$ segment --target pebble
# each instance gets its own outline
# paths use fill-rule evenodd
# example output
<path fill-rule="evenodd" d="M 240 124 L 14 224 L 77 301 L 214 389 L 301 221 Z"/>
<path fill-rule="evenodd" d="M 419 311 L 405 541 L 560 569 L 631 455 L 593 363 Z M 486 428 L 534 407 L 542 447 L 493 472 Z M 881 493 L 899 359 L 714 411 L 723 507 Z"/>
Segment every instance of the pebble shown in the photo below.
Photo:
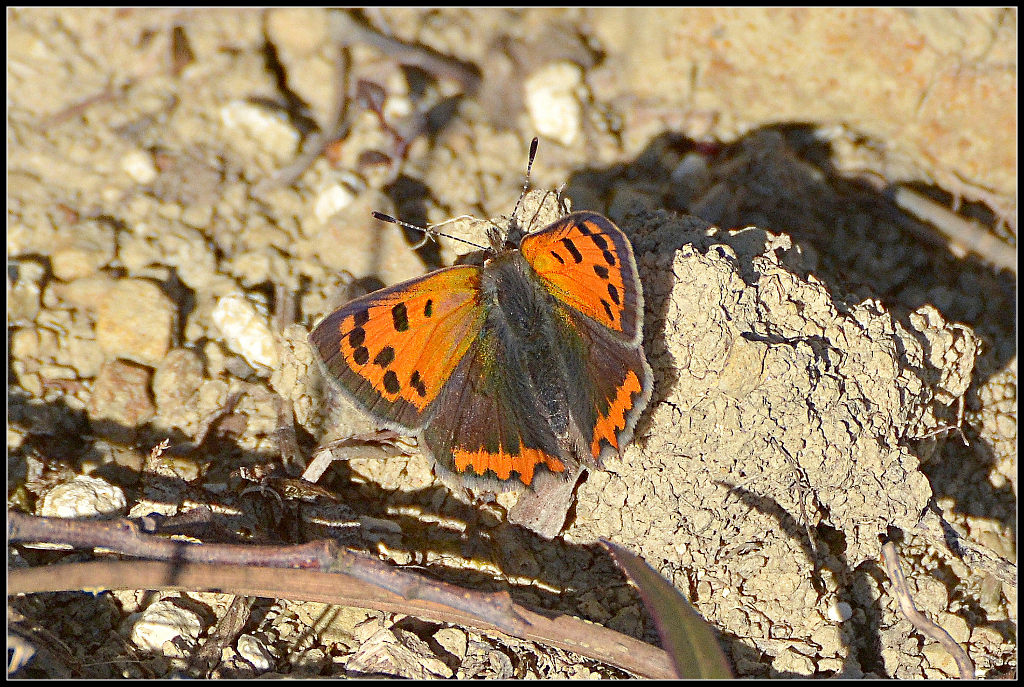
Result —
<path fill-rule="evenodd" d="M 121 167 L 133 180 L 140 184 L 148 184 L 155 180 L 158 173 L 151 156 L 143 151 L 138 150 L 130 152 L 123 157 L 121 161 Z"/>
<path fill-rule="evenodd" d="M 95 381 L 87 409 L 88 416 L 93 423 L 110 423 L 110 427 L 104 426 L 104 434 L 113 438 L 117 437 L 130 440 L 133 434 L 133 429 L 153 416 L 156 412 L 149 393 L 151 372 L 148 368 L 119 360 L 115 360 L 103 365 Z"/>
<path fill-rule="evenodd" d="M 468 638 L 465 632 L 456 628 L 448 627 L 439 629 L 433 636 L 441 647 L 461 661 L 466 657 L 468 646 Z"/>
<path fill-rule="evenodd" d="M 110 289 L 100 303 L 96 324 L 96 339 L 101 348 L 112 357 L 124 358 L 148 365 L 155 365 L 161 361 L 171 347 L 176 311 L 175 304 L 154 283 L 140 279 L 121 279 Z"/>
<path fill-rule="evenodd" d="M 279 360 L 279 353 L 276 340 L 266 321 L 241 292 L 233 292 L 219 299 L 211 315 L 215 325 L 221 333 L 228 348 L 241 355 L 253 366 L 259 365 L 273 369 L 277 367 Z"/>
<path fill-rule="evenodd" d="M 253 666 L 258 671 L 264 671 L 269 670 L 272 665 L 272 658 L 269 651 L 263 642 L 258 638 L 250 634 L 241 634 L 237 641 L 237 650 L 239 655 Z"/>
<path fill-rule="evenodd" d="M 294 155 L 299 139 L 298 132 L 282 118 L 258 106 L 242 101 L 234 101 L 222 107 L 220 111 L 221 121 L 227 129 L 241 134 L 251 142 L 258 144 L 259 149 L 269 152 L 276 158 L 285 159 Z"/>
<path fill-rule="evenodd" d="M 47 285 L 44 297 L 45 306 L 52 308 L 59 307 L 63 305 L 96 313 L 107 294 L 115 285 L 115 280 L 103 274 L 99 274 L 74 280 L 69 282 L 54 281 Z"/>
<path fill-rule="evenodd" d="M 51 255 L 51 268 L 55 277 L 65 281 L 92 275 L 112 260 L 116 249 L 114 233 L 112 228 L 98 222 L 82 222 L 59 233 L 58 244 Z"/>
<path fill-rule="evenodd" d="M 34 328 L 21 328 L 13 331 L 9 341 L 11 358 L 15 360 L 22 360 L 30 357 L 35 358 L 40 354 L 42 347 L 40 343 L 42 331 Z"/>
<path fill-rule="evenodd" d="M 320 8 L 288 8 L 268 11 L 265 22 L 267 35 L 278 50 L 290 50 L 302 57 L 306 57 L 316 52 L 328 37 L 328 28 L 324 20 L 325 11 Z"/>
<path fill-rule="evenodd" d="M 182 644 L 191 647 L 195 645 L 202 630 L 201 618 L 195 612 L 180 607 L 172 600 L 161 600 L 152 604 L 141 613 L 132 625 L 131 640 L 141 648 L 161 655 L 172 656 L 180 655 L 180 651 L 164 645 L 169 642 Z"/>
<path fill-rule="evenodd" d="M 23 325 L 34 321 L 39 312 L 42 287 L 46 269 L 43 264 L 34 260 L 22 260 L 11 263 L 13 270 L 9 269 L 8 276 L 8 322 L 18 325 Z M 16 277 L 12 284 L 10 273 L 15 271 Z"/>
<path fill-rule="evenodd" d="M 340 184 L 332 184 L 320 190 L 314 203 L 314 215 L 321 223 L 325 223 L 332 217 L 350 205 L 355 199 L 355 195 L 344 186 Z"/>
<path fill-rule="evenodd" d="M 829 606 L 827 610 L 827 617 L 834 622 L 838 623 L 847 621 L 852 617 L 853 613 L 851 606 L 847 602 L 839 601 L 834 601 Z"/>
<path fill-rule="evenodd" d="M 203 380 L 203 364 L 198 354 L 188 349 L 176 349 L 169 352 L 157 367 L 153 379 L 153 391 L 159 414 L 172 426 L 179 426 L 185 423 L 195 411 L 190 402 L 198 390 Z"/>
<path fill-rule="evenodd" d="M 926 675 L 930 678 L 937 679 L 959 676 L 959 670 L 955 660 L 951 654 L 940 644 L 935 641 L 924 646 L 921 652 L 927 661 L 929 666 L 935 671 L 926 671 Z"/>
<path fill-rule="evenodd" d="M 810 658 L 788 648 L 781 651 L 779 655 L 772 660 L 772 668 L 779 673 L 806 676 L 814 675 L 815 669 L 814 665 Z"/>
<path fill-rule="evenodd" d="M 84 518 L 123 513 L 127 505 L 124 493 L 120 488 L 95 477 L 80 475 L 68 482 L 56 485 L 42 497 L 38 515 L 50 517 L 71 518 Z"/>
<path fill-rule="evenodd" d="M 578 95 L 578 91 L 582 84 L 583 71 L 580 66 L 568 61 L 556 61 L 543 66 L 528 77 L 525 83 L 526 105 L 533 128 L 537 133 L 567 146 L 572 145 L 580 135 L 582 124 L 582 108 Z"/>

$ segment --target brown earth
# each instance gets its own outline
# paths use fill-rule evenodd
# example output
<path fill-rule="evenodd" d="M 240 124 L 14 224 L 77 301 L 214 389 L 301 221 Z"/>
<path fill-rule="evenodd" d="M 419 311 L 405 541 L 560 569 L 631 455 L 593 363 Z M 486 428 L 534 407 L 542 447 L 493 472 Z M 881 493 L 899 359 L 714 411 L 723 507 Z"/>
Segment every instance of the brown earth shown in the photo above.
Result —
<path fill-rule="evenodd" d="M 952 677 L 952 658 L 900 616 L 878 561 L 879 535 L 896 537 L 917 606 L 967 648 L 981 675 L 1008 676 L 1016 672 L 1016 580 L 990 561 L 1016 562 L 1016 10 L 847 9 L 374 10 L 362 19 L 407 46 L 380 45 L 326 11 L 8 9 L 8 149 L 9 505 L 45 512 L 43 495 L 85 472 L 124 488 L 127 514 L 178 513 L 216 492 L 227 528 L 287 528 L 233 493 L 233 470 L 276 460 L 276 414 L 263 387 L 291 400 L 306 443 L 370 430 L 373 421 L 344 405 L 323 410 L 303 333 L 346 297 L 450 263 L 461 249 L 451 240 L 414 250 L 402 229 L 370 219 L 375 209 L 424 225 L 464 214 L 487 218 L 510 212 L 520 191 L 528 140 L 542 134 L 533 185 L 562 191 L 574 208 L 605 212 L 631 236 L 646 294 L 645 349 L 657 377 L 653 401 L 622 461 L 585 478 L 564 535 L 551 542 L 504 521 L 507 496 L 484 506 L 468 506 L 437 481 L 422 456 L 353 461 L 323 481 L 345 505 L 309 505 L 301 537 L 347 536 L 350 545 L 473 587 L 508 589 L 518 603 L 581 617 L 656 644 L 656 634 L 638 598 L 595 542 L 599 536 L 627 546 L 666 576 L 719 631 L 737 676 Z M 375 612 L 277 600 L 246 630 L 267 652 L 232 648 L 217 675 L 392 675 L 460 677 L 595 677 L 624 675 L 619 669 L 536 644 Z M 17 676 L 162 677 L 184 669 L 188 656 L 141 650 L 129 641 L 135 617 L 157 597 L 117 592 L 10 597 L 9 606 L 64 645 L 67 655 L 41 647 Z M 340 56 L 351 101 L 336 142 L 291 181 L 272 182 L 331 121 Z M 180 453 L 236 393 L 242 393 L 215 451 Z M 945 213 L 946 234 L 898 207 L 895 188 L 912 189 Z M 964 556 L 920 524 L 930 503 L 983 558 Z M 188 594 L 211 623 L 225 608 L 224 595 Z M 279 331 L 271 316 L 294 298 L 297 324 Z M 40 564 L 37 552 L 10 549 L 11 565 Z M 166 437 L 173 460 L 148 461 L 149 450 Z M 472 223 L 453 223 L 447 233 L 472 236 Z"/>

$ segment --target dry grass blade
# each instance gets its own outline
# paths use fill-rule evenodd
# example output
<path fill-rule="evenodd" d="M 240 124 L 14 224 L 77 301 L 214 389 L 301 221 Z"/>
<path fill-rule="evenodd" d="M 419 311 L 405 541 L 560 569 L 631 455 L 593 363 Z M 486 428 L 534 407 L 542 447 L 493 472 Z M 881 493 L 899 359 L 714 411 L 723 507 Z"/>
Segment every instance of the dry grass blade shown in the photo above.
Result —
<path fill-rule="evenodd" d="M 637 587 L 646 607 L 654 618 L 662 643 L 673 663 L 677 678 L 727 679 L 732 677 L 729 664 L 710 625 L 706 623 L 674 587 L 642 559 L 620 546 L 602 539 L 601 544 L 611 553 L 615 561 Z"/>

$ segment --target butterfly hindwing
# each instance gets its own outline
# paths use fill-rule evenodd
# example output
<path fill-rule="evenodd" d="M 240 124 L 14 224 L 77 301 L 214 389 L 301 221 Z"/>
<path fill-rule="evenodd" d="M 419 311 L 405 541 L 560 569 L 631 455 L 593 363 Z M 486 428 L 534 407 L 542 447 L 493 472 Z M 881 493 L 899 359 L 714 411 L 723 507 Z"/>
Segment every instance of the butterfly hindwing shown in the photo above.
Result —
<path fill-rule="evenodd" d="M 441 397 L 433 419 L 423 432 L 423 437 L 441 476 L 497 491 L 509 488 L 518 482 L 530 485 L 539 466 L 558 474 L 566 471 L 566 462 L 558 456 L 563 453 L 540 407 L 539 401 L 525 384 L 526 377 L 503 353 L 505 349 L 493 332 L 484 334 L 479 343 L 462 361 Z"/>
<path fill-rule="evenodd" d="M 642 325 L 643 301 L 635 262 L 629 241 L 619 228 L 608 219 L 594 212 L 584 211 L 569 214 L 542 230 L 523 237 L 520 246 L 521 252 L 553 295 L 561 301 L 615 332 L 634 346 L 640 342 Z"/>
<path fill-rule="evenodd" d="M 574 416 L 584 434 L 587 444 L 588 458 L 599 467 L 609 457 L 618 457 L 622 449 L 632 438 L 636 423 L 650 400 L 653 388 L 653 375 L 640 344 L 632 345 L 625 343 L 606 328 L 564 307 L 562 315 L 569 323 L 565 340 L 579 337 L 587 343 L 576 360 L 572 359 L 574 347 L 566 347 L 567 368 L 583 368 L 572 388 L 571 404 Z"/>
<path fill-rule="evenodd" d="M 431 408 L 460 362 L 476 340 L 482 323 L 482 311 L 479 305 L 480 267 L 456 266 L 380 290 L 354 300 L 327 316 L 310 334 L 310 340 L 328 377 L 344 389 L 365 409 L 389 424 L 412 430 L 421 428 L 430 418 Z"/>

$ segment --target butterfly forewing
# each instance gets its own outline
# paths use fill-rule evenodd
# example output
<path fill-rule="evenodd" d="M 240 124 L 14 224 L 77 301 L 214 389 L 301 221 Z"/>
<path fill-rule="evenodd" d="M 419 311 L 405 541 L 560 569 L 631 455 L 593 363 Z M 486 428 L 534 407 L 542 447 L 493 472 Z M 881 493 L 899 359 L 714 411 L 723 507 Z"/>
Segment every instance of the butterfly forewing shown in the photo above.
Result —
<path fill-rule="evenodd" d="M 310 341 L 329 378 L 336 382 L 367 410 L 389 423 L 409 429 L 418 429 L 429 419 L 431 408 L 458 363 L 475 341 L 482 325 L 483 312 L 478 303 L 480 268 L 473 266 L 456 266 L 377 291 L 352 301 L 326 317 L 311 333 Z"/>
<path fill-rule="evenodd" d="M 631 247 L 627 238 L 610 220 L 594 212 L 576 212 L 562 218 L 546 228 L 523 238 L 520 248 L 523 255 L 556 298 L 622 336 L 628 343 L 637 344 L 641 339 L 642 295 Z"/>

